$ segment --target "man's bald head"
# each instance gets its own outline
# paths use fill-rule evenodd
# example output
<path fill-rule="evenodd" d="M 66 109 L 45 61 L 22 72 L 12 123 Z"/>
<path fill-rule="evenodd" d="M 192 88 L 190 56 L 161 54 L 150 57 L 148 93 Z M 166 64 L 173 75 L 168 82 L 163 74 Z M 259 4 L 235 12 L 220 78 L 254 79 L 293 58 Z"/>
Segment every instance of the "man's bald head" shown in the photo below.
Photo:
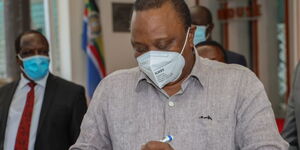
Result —
<path fill-rule="evenodd" d="M 192 19 L 192 24 L 197 25 L 206 25 L 213 24 L 213 20 L 212 15 L 209 9 L 203 6 L 194 6 L 190 8 L 191 15 Z"/>

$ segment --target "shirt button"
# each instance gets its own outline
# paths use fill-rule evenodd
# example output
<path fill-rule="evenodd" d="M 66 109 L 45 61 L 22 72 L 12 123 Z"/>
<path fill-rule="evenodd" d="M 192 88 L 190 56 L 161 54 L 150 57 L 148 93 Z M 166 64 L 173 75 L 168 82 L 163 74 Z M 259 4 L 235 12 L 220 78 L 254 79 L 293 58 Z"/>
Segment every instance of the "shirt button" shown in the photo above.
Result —
<path fill-rule="evenodd" d="M 175 103 L 171 101 L 169 101 L 168 104 L 170 107 L 174 107 L 175 105 Z"/>

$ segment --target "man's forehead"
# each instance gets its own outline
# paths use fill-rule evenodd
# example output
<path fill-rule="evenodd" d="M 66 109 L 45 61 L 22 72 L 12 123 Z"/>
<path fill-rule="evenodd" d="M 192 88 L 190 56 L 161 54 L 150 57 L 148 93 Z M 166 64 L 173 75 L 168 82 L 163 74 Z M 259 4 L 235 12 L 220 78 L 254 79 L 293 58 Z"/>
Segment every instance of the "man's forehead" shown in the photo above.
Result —
<path fill-rule="evenodd" d="M 151 8 L 147 10 L 138 11 L 134 11 L 134 14 L 136 14 L 132 17 L 136 17 L 138 19 L 144 20 L 148 20 L 152 18 L 159 18 L 167 21 L 164 22 L 166 22 L 172 20 L 176 21 L 180 21 L 181 22 L 180 18 L 177 11 L 175 10 L 174 6 L 171 2 L 167 2 L 163 4 L 162 3 L 161 7 L 157 8 Z"/>
<path fill-rule="evenodd" d="M 45 40 L 41 35 L 34 33 L 28 33 L 30 34 L 26 34 L 21 37 L 20 44 L 22 46 L 27 46 L 35 44 L 46 44 L 47 40 L 46 42 Z"/>
<path fill-rule="evenodd" d="M 192 24 L 197 25 L 207 25 L 211 23 L 204 17 L 200 15 L 192 15 Z"/>
<path fill-rule="evenodd" d="M 139 33 L 143 32 L 152 33 L 158 33 L 162 31 L 164 31 L 181 28 L 181 26 L 184 30 L 184 26 L 177 13 L 173 7 L 171 3 L 166 3 L 161 6 L 161 8 L 157 8 L 141 11 L 136 11 L 133 13 L 131 25 L 131 29 L 133 33 Z"/>

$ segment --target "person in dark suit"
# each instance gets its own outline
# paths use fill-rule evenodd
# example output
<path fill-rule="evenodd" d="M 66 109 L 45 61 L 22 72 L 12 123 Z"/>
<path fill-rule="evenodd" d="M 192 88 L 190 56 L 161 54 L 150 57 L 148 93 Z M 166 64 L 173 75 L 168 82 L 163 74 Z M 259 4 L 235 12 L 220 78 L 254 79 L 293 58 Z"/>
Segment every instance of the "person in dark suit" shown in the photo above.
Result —
<path fill-rule="evenodd" d="M 216 60 L 222 62 L 230 64 L 239 64 L 245 66 L 247 66 L 245 58 L 241 55 L 235 53 L 224 49 L 222 45 L 221 45 L 217 42 L 213 40 L 207 40 L 199 43 L 195 46 L 197 50 L 199 55 L 202 57 L 207 58 L 212 60 Z"/>
<path fill-rule="evenodd" d="M 194 6 L 190 8 L 190 10 L 192 18 L 192 24 L 197 27 L 196 28 L 194 38 L 194 45 L 196 45 L 200 43 L 201 42 L 208 40 L 212 41 L 212 32 L 214 28 L 214 25 L 212 15 L 209 9 L 203 6 Z M 226 55 L 227 63 L 232 64 L 238 64 L 247 67 L 247 65 L 246 60 L 244 56 L 235 52 L 229 50 L 225 50 Z"/>
<path fill-rule="evenodd" d="M 283 137 L 290 145 L 289 150 L 299 150 L 299 146 L 300 140 L 299 136 L 300 134 L 300 62 L 299 62 L 296 68 L 294 79 L 293 88 L 291 94 L 289 98 L 287 113 L 284 126 L 282 133 L 281 133 Z"/>
<path fill-rule="evenodd" d="M 228 64 L 237 64 L 247 67 L 247 63 L 245 58 L 244 56 L 229 50 L 226 50 L 225 53 L 226 53 L 227 61 Z"/>
<path fill-rule="evenodd" d="M 4 86 L 0 88 L 0 150 L 67 150 L 71 145 L 75 143 L 80 132 L 80 124 L 87 109 L 87 105 L 85 95 L 85 91 L 83 87 L 62 79 L 50 73 L 49 72 L 49 45 L 47 39 L 39 32 L 31 30 L 19 35 L 15 42 L 16 53 L 17 57 L 17 63 L 21 70 L 21 75 L 20 79 Z"/>

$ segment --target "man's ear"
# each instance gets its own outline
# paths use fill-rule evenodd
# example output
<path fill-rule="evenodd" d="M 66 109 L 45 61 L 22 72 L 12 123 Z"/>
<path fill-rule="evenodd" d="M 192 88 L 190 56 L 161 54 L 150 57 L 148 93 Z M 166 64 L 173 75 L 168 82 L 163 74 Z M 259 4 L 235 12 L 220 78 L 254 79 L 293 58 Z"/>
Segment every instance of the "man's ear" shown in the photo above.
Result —
<path fill-rule="evenodd" d="M 211 39 L 212 36 L 212 32 L 214 28 L 214 24 L 210 24 L 207 29 L 207 33 L 205 34 L 209 34 L 209 37 L 207 38 Z"/>
<path fill-rule="evenodd" d="M 194 26 L 193 24 L 190 28 L 189 35 L 189 40 L 188 38 L 189 45 L 190 47 L 194 47 L 194 35 L 196 28 L 195 24 Z"/>
<path fill-rule="evenodd" d="M 16 61 L 18 65 L 23 66 L 23 63 L 18 56 L 18 53 L 16 56 Z"/>
<path fill-rule="evenodd" d="M 210 23 L 209 29 L 210 27 L 211 32 L 212 30 L 213 32 L 214 26 L 213 22 L 211 25 Z"/>

